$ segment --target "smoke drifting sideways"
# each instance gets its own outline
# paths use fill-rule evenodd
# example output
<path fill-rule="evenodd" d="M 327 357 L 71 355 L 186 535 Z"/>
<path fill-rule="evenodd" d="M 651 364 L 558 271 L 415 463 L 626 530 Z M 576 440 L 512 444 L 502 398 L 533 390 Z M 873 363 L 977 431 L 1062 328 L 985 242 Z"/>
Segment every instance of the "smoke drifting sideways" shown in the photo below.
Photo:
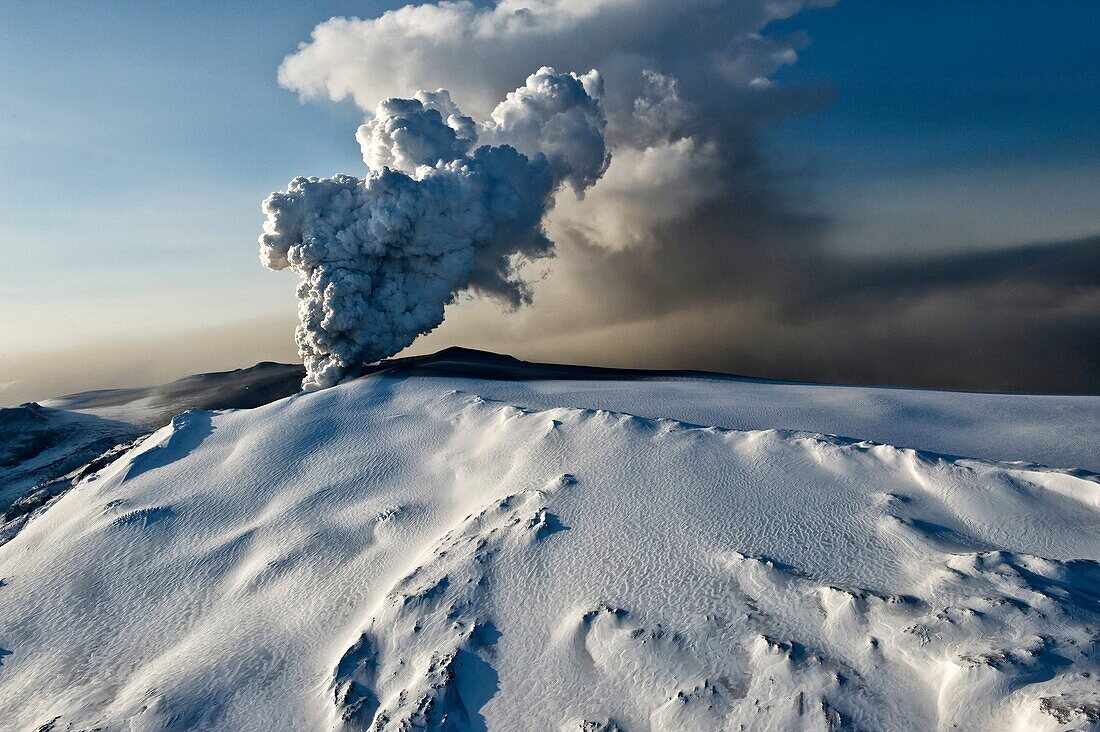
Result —
<path fill-rule="evenodd" d="M 271 270 L 291 269 L 302 278 L 297 291 L 300 321 L 295 340 L 307 371 L 303 388 L 327 388 L 352 375 L 361 366 L 393 355 L 442 323 L 446 307 L 464 290 L 494 298 L 513 308 L 530 302 L 530 286 L 519 276 L 519 265 L 554 253 L 543 223 L 558 190 L 567 184 L 579 197 L 603 175 L 611 160 L 604 137 L 607 123 L 602 104 L 602 79 L 596 70 L 580 75 L 542 67 L 502 101 L 482 125 L 460 112 L 447 90 L 417 92 L 412 99 L 385 99 L 356 133 L 369 171 L 366 177 L 295 178 L 284 191 L 272 193 L 262 204 L 267 218 L 260 241 L 260 261 Z"/>

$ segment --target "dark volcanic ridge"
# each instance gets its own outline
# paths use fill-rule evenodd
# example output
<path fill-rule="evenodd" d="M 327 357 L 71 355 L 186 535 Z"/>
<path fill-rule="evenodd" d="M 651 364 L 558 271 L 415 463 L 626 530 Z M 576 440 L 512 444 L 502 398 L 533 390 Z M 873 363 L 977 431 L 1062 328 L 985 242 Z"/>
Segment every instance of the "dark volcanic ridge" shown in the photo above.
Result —
<path fill-rule="evenodd" d="M 163 408 L 167 416 L 189 409 L 236 409 L 257 407 L 299 392 L 305 371 L 301 365 L 261 362 L 252 367 L 190 376 L 158 386 L 87 391 L 47 400 L 49 407 L 72 410 L 95 409 L 125 405 L 141 400 L 151 409 Z M 389 359 L 365 366 L 357 373 L 358 377 L 380 374 L 399 376 L 438 376 L 505 381 L 541 380 L 622 380 L 678 378 L 744 378 L 706 371 L 633 369 L 527 362 L 507 355 L 454 346 L 431 354 Z"/>
<path fill-rule="evenodd" d="M 439 376 L 507 381 L 542 380 L 621 380 L 683 378 L 744 378 L 733 375 L 693 370 L 634 369 L 546 363 L 524 361 L 511 356 L 457 346 L 453 346 L 431 354 L 384 360 L 366 367 L 360 372 L 360 376 L 380 373 L 414 376 Z"/>
<path fill-rule="evenodd" d="M 46 400 L 47 405 L 54 408 L 72 410 L 89 410 L 122 406 L 141 401 L 151 410 L 162 408 L 174 414 L 187 409 L 236 409 L 257 407 L 298 392 L 305 372 L 301 365 L 261 362 L 251 367 L 222 372 L 214 372 L 189 376 L 157 386 L 97 390 L 77 393 Z"/>

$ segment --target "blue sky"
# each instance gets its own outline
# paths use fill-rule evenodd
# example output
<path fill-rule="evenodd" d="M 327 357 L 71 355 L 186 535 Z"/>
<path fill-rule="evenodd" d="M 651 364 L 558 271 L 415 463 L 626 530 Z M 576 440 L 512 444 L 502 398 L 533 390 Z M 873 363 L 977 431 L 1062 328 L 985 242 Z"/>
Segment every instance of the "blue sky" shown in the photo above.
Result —
<path fill-rule="evenodd" d="M 349 104 L 303 103 L 276 83 L 276 68 L 317 23 L 337 14 L 370 16 L 399 3 L 323 2 L 274 4 L 131 2 L 97 3 L 6 2 L 0 13 L 0 255 L 4 263 L 0 358 L 108 337 L 188 331 L 276 315 L 292 321 L 294 278 L 263 271 L 256 256 L 260 200 L 296 175 L 362 171 L 352 132 L 361 115 Z M 861 254 L 919 256 L 925 252 L 1071 238 L 1100 233 L 1100 42 L 1100 3 L 1090 0 L 968 0 L 841 0 L 835 8 L 807 11 L 772 27 L 770 33 L 807 32 L 812 41 L 776 80 L 831 89 L 835 100 L 823 110 L 781 123 L 768 134 L 769 149 L 806 181 L 814 206 L 836 219 L 829 241 L 839 249 Z"/>
<path fill-rule="evenodd" d="M 17 350 L 47 347 L 58 338 L 94 337 L 97 328 L 110 335 L 120 330 L 117 320 L 134 330 L 179 329 L 182 311 L 202 325 L 250 317 L 274 310 L 293 312 L 292 278 L 269 277 L 257 262 L 255 241 L 261 221 L 260 200 L 298 174 L 329 174 L 362 166 L 352 133 L 361 116 L 348 106 L 305 104 L 275 83 L 278 64 L 318 22 L 336 14 L 382 8 L 378 3 L 289 4 L 282 10 L 263 9 L 257 3 L 72 3 L 26 2 L 0 5 L 0 98 L 0 249 L 7 273 L 0 301 L 9 335 L 3 348 Z"/>
<path fill-rule="evenodd" d="M 835 7 L 805 12 L 772 27 L 772 32 L 807 32 L 812 40 L 797 63 L 777 75 L 784 82 L 821 85 L 834 91 L 835 99 L 824 111 L 787 122 L 773 134 L 777 148 L 792 156 L 803 155 L 817 180 L 820 201 L 842 220 L 834 236 L 838 245 L 864 250 L 891 245 L 916 253 L 927 248 L 990 246 L 1090 235 L 1100 229 L 1100 97 L 1100 46 L 1094 33 L 1100 25 L 1100 3 L 1083 0 L 969 0 L 960 3 L 949 0 L 841 0 Z"/>
<path fill-rule="evenodd" d="M 1100 160 L 1100 49 L 1095 30 L 1100 26 L 1100 4 L 1086 0 L 1061 0 L 1049 4 L 1032 0 L 904 1 L 842 0 L 832 8 L 807 11 L 772 27 L 772 31 L 801 30 L 813 37 L 798 63 L 780 73 L 782 81 L 829 85 L 837 91 L 836 100 L 821 117 L 797 125 L 792 140 L 815 151 L 830 174 L 862 178 L 997 165 L 1061 165 Z"/>

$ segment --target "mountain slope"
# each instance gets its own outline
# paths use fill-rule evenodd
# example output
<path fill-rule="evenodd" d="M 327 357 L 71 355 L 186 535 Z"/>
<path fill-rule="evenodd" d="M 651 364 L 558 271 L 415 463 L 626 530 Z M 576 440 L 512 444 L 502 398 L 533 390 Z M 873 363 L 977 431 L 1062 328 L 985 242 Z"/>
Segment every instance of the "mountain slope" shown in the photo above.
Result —
<path fill-rule="evenodd" d="M 72 394 L 43 401 L 42 405 L 54 409 L 93 414 L 127 422 L 138 428 L 158 428 L 174 415 L 187 409 L 235 409 L 256 407 L 298 392 L 305 372 L 301 365 L 261 362 L 251 367 L 224 372 L 197 374 L 157 386 L 99 390 Z"/>
<path fill-rule="evenodd" d="M 28 403 L 17 407 L 0 408 L 0 534 L 11 507 L 35 487 L 79 468 L 117 444 L 137 436 L 140 431 L 129 424 L 93 415 L 48 408 L 35 403 Z"/>
<path fill-rule="evenodd" d="M 1088 471 L 968 459 L 806 432 L 724 429 L 573 406 L 592 397 L 726 411 L 718 423 L 738 420 L 739 401 L 765 385 L 717 379 L 530 384 L 382 374 L 240 412 L 189 411 L 62 497 L 0 551 L 0 726 L 129 729 L 612 729 L 635 730 L 784 729 L 1078 729 L 1097 724 L 1098 628 L 1100 624 L 1100 480 Z M 518 402 L 557 401 L 560 406 L 520 406 L 490 398 L 512 388 L 525 390 Z M 968 396 L 912 394 L 960 413 Z M 785 385 L 812 402 L 814 388 Z"/>

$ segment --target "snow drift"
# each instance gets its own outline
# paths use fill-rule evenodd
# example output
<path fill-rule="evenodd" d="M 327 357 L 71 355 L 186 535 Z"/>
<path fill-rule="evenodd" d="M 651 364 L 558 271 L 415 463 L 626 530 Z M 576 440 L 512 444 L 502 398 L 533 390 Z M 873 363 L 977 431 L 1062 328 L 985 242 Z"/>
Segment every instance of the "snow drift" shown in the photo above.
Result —
<path fill-rule="evenodd" d="M 1100 719 L 1097 631 L 1100 620 L 1100 480 L 1088 471 L 964 458 L 809 432 L 730 429 L 574 406 L 601 388 L 599 400 L 650 402 L 697 390 L 722 425 L 736 423 L 756 391 L 787 391 L 809 406 L 828 397 L 828 388 L 716 380 L 527 383 L 381 374 L 239 412 L 189 411 L 74 488 L 0 549 L 0 725 L 9 728 L 196 729 L 707 730 L 730 729 L 1087 729 Z M 901 392 L 899 398 L 939 405 L 945 430 L 954 430 L 965 407 L 993 397 Z M 913 408 L 883 420 L 901 430 L 917 418 Z M 1028 410 L 1035 399 L 1002 397 Z M 1052 420 L 1069 401 L 1050 401 Z M 508 391 L 513 403 L 489 398 Z"/>
<path fill-rule="evenodd" d="M 459 111 L 446 90 L 418 93 L 413 99 L 385 99 L 357 134 L 369 172 L 365 179 L 342 175 L 330 179 L 296 178 L 285 191 L 274 193 L 262 205 L 268 218 L 260 239 L 262 264 L 274 270 L 290 267 L 302 278 L 298 291 L 300 322 L 295 338 L 307 370 L 305 386 L 329 387 L 359 366 L 393 355 L 442 323 L 445 308 L 461 290 L 471 289 L 516 306 L 530 298 L 516 271 L 517 262 L 548 256 L 553 247 L 543 230 L 543 219 L 560 184 L 567 183 L 579 195 L 602 175 L 610 160 L 604 141 L 606 119 L 599 101 L 603 86 L 597 71 L 579 75 L 543 67 L 496 107 L 489 121 L 480 126 Z M 489 143 L 475 148 L 480 134 Z"/>

